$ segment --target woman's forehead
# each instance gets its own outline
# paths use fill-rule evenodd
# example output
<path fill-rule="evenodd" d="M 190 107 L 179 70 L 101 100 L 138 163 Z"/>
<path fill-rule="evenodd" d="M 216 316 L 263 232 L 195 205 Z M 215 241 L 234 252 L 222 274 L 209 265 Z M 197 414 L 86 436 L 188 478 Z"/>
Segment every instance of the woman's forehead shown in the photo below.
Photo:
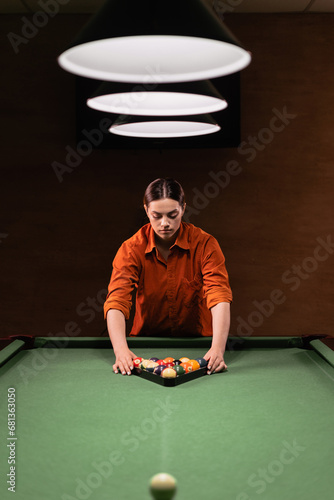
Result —
<path fill-rule="evenodd" d="M 168 213 L 181 208 L 179 202 L 175 200 L 168 198 L 163 198 L 163 199 L 151 201 L 149 205 L 150 210 L 153 211 L 161 213 Z"/>

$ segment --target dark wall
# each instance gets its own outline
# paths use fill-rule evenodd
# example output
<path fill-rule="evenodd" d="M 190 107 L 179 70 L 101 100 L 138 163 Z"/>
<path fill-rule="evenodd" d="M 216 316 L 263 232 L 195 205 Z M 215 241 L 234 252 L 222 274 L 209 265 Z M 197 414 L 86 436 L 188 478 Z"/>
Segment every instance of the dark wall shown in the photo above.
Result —
<path fill-rule="evenodd" d="M 253 62 L 242 74 L 242 141 L 240 149 L 136 151 L 95 151 L 76 158 L 77 167 L 57 178 L 51 164 L 56 161 L 65 165 L 69 146 L 76 149 L 74 137 L 74 77 L 59 69 L 55 59 L 86 21 L 86 16 L 58 15 L 16 47 L 16 53 L 8 38 L 2 46 L 2 130 L 0 250 L 1 258 L 1 334 L 62 335 L 66 334 L 94 336 L 101 334 L 105 326 L 101 312 L 102 297 L 109 281 L 112 259 L 119 245 L 143 224 L 142 196 L 147 183 L 160 176 L 174 176 L 184 185 L 189 209 L 188 220 L 214 235 L 223 247 L 234 295 L 231 334 L 276 335 L 333 334 L 334 270 L 333 190 L 334 70 L 333 65 L 334 15 L 232 15 L 226 19 L 229 26 L 253 54 Z M 22 36 L 23 16 L 1 16 L 2 32 Z"/>

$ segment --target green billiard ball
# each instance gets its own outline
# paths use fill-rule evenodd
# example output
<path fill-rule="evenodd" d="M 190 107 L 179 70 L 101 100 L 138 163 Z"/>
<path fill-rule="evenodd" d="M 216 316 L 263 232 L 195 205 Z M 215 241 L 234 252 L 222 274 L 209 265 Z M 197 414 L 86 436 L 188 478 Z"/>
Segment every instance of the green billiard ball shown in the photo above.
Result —
<path fill-rule="evenodd" d="M 178 376 L 182 375 L 186 372 L 185 371 L 184 367 L 180 365 L 177 365 L 173 367 L 173 368 Z"/>

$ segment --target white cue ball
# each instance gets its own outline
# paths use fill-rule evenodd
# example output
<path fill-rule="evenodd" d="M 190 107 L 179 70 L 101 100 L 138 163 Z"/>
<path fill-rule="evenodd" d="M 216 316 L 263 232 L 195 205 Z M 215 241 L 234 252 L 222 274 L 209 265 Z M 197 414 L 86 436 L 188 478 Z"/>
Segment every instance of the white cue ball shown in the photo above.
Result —
<path fill-rule="evenodd" d="M 176 482 L 175 478 L 171 475 L 167 473 L 158 473 L 151 478 L 150 483 L 150 491 L 152 495 L 155 500 L 170 500 L 174 497 L 176 490 Z"/>

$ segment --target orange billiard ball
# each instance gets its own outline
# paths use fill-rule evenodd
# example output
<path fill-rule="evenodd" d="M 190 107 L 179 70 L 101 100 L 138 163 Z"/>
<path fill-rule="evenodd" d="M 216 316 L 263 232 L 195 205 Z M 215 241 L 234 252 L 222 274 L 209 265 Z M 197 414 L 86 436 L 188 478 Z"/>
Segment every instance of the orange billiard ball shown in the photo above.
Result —
<path fill-rule="evenodd" d="M 192 371 L 198 370 L 200 367 L 200 365 L 198 361 L 194 359 L 192 359 L 187 362 L 187 363 L 191 364 L 192 368 Z"/>
<path fill-rule="evenodd" d="M 184 367 L 185 373 L 189 373 L 189 372 L 193 371 L 193 369 L 192 364 L 186 361 L 187 362 L 182 362 L 180 366 Z"/>

